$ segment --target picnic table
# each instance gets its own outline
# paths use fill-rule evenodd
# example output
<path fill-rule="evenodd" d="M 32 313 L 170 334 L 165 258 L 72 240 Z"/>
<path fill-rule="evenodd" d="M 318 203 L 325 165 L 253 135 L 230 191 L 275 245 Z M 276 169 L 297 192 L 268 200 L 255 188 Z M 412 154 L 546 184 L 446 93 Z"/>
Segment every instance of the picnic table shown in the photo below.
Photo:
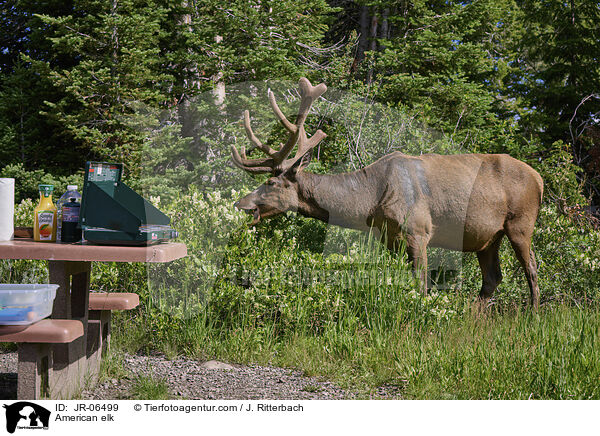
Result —
<path fill-rule="evenodd" d="M 30 239 L 15 239 L 0 242 L 0 259 L 15 259 L 48 260 L 49 283 L 59 285 L 54 302 L 51 319 L 38 321 L 47 323 L 49 327 L 56 327 L 60 323 L 79 321 L 83 331 L 82 335 L 73 340 L 66 335 L 69 325 L 65 323 L 64 338 L 59 338 L 52 346 L 52 369 L 49 373 L 49 391 L 51 399 L 64 399 L 71 398 L 84 386 L 85 382 L 96 375 L 89 372 L 99 371 L 99 365 L 88 365 L 87 351 L 91 262 L 131 262 L 160 263 L 169 262 L 187 256 L 186 244 L 170 242 L 147 246 L 106 246 L 77 243 L 57 243 L 35 242 Z M 25 328 L 20 326 L 0 326 L 0 336 L 4 333 L 6 341 L 18 342 Z M 40 325 L 38 330 L 48 330 L 46 325 Z"/>

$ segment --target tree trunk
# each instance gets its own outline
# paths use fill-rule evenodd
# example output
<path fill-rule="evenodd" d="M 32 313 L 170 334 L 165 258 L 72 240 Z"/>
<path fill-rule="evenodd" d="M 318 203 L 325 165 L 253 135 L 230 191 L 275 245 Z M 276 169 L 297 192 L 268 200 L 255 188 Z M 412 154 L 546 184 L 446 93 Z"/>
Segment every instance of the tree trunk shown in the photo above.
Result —
<path fill-rule="evenodd" d="M 388 39 L 389 37 L 389 25 L 388 18 L 390 14 L 390 9 L 386 7 L 383 11 L 381 22 L 380 38 L 383 39 Z"/>
<path fill-rule="evenodd" d="M 181 134 L 185 137 L 195 137 L 194 133 L 196 128 L 195 118 L 193 112 L 193 108 L 191 107 L 190 96 L 194 93 L 193 89 L 200 89 L 200 84 L 198 71 L 198 67 L 195 62 L 191 62 L 191 65 L 186 65 L 183 69 L 184 74 L 183 81 L 183 92 L 178 109 L 178 118 L 181 125 Z M 183 28 L 187 27 L 187 29 L 191 34 L 192 30 L 192 14 L 187 10 L 178 20 L 178 24 Z M 185 11 L 189 8 L 189 4 L 187 0 L 182 0 L 182 6 Z M 188 53 L 192 55 L 192 49 L 188 47 Z"/>
<path fill-rule="evenodd" d="M 377 12 L 375 11 L 372 15 L 371 19 L 369 36 L 370 38 L 369 50 L 372 51 L 376 51 L 377 49 L 378 26 L 379 22 L 379 18 Z"/>
<path fill-rule="evenodd" d="M 213 91 L 214 101 L 217 106 L 222 110 L 224 109 L 224 105 L 226 92 L 225 87 L 225 83 L 223 79 L 223 73 L 222 69 L 223 67 L 222 63 L 219 63 L 219 67 L 220 71 L 213 76 L 213 81 L 215 85 Z M 218 44 L 223 41 L 223 37 L 218 34 L 215 38 L 215 42 Z"/>
<path fill-rule="evenodd" d="M 360 6 L 360 32 L 358 48 L 355 61 L 357 63 L 363 60 L 365 51 L 367 51 L 368 46 L 369 26 L 370 21 L 369 18 L 369 10 L 367 6 Z"/>
<path fill-rule="evenodd" d="M 113 80 L 115 80 L 116 95 L 116 99 L 117 103 L 120 103 L 120 82 L 118 78 L 119 76 L 117 69 L 118 61 L 119 40 L 118 29 L 116 23 L 113 24 L 111 37 L 112 51 L 112 57 L 111 76 Z M 118 5 L 118 0 L 112 0 L 111 9 L 111 16 L 116 20 Z"/>
<path fill-rule="evenodd" d="M 25 145 L 24 124 L 24 118 L 25 114 L 22 105 L 20 108 L 20 145 L 21 157 L 21 161 L 25 168 Z"/>

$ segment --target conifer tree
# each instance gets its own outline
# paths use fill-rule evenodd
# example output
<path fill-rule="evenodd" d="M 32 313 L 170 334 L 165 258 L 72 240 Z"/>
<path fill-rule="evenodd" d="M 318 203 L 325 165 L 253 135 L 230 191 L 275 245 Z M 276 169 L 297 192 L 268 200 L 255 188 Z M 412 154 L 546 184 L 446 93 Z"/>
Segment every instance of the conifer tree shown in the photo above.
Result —
<path fill-rule="evenodd" d="M 66 68 L 41 61 L 32 61 L 39 71 L 44 71 L 52 79 L 54 86 L 63 92 L 64 96 L 56 101 L 48 101 L 45 116 L 55 120 L 62 127 L 64 135 L 80 145 L 83 159 L 100 158 L 126 162 L 134 174 L 140 167 L 142 133 L 128 127 L 123 118 L 132 112 L 131 105 L 136 102 L 157 105 L 166 101 L 162 86 L 165 81 L 166 74 L 161 68 L 158 43 L 161 32 L 161 24 L 165 11 L 151 0 L 82 0 L 74 2 L 73 11 L 68 15 L 57 16 L 43 15 L 42 20 L 52 31 L 47 37 L 52 43 L 53 49 L 59 55 L 72 58 L 76 63 L 72 67 Z"/>

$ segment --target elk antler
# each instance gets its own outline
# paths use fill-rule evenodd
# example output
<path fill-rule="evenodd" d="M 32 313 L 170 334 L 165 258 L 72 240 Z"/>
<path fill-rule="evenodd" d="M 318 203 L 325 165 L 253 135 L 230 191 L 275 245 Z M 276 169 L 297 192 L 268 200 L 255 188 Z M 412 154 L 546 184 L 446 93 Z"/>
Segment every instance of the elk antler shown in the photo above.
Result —
<path fill-rule="evenodd" d="M 232 145 L 232 159 L 235 165 L 248 172 L 255 174 L 265 173 L 280 174 L 290 167 L 299 159 L 327 136 L 324 132 L 319 129 L 309 139 L 304 128 L 304 123 L 308 115 L 311 106 L 327 89 L 326 85 L 322 83 L 313 87 L 307 78 L 300 78 L 299 87 L 301 99 L 299 110 L 294 125 L 289 121 L 278 107 L 273 92 L 269 89 L 268 96 L 273 111 L 281 123 L 289 133 L 288 139 L 279 150 L 275 150 L 261 142 L 254 134 L 251 128 L 249 110 L 244 110 L 244 126 L 248 137 L 252 144 L 264 152 L 268 157 L 260 159 L 250 159 L 246 157 L 245 147 L 241 147 L 241 153 Z M 293 158 L 286 159 L 296 144 L 298 145 L 296 153 Z"/>

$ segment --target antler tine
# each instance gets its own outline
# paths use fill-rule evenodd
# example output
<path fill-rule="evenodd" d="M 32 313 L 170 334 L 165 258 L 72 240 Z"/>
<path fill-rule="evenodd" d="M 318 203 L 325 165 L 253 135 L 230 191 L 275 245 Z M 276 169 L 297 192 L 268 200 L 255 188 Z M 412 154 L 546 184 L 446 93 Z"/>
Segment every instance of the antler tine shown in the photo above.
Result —
<path fill-rule="evenodd" d="M 307 138 L 306 133 L 302 127 L 301 137 L 298 143 L 298 149 L 293 158 L 287 159 L 279 166 L 283 168 L 288 168 L 292 166 L 297 160 L 302 158 L 305 154 L 317 146 L 321 141 L 328 136 L 320 129 L 313 135 L 309 138 Z"/>
<path fill-rule="evenodd" d="M 247 159 L 245 147 L 241 147 L 241 155 L 235 146 L 231 147 L 233 163 L 240 168 L 251 173 L 278 173 L 284 171 L 327 136 L 323 131 L 319 130 L 308 139 L 304 127 L 304 123 L 308 115 L 311 105 L 328 89 L 324 83 L 313 87 L 306 78 L 301 78 L 299 84 L 301 100 L 298 114 L 295 123 L 291 123 L 285 116 L 278 106 L 273 92 L 269 88 L 268 97 L 273 111 L 281 123 L 290 133 L 287 141 L 279 150 L 275 150 L 261 142 L 255 135 L 251 127 L 249 111 L 244 110 L 244 127 L 249 141 L 270 157 L 261 159 Z M 296 144 L 299 144 L 294 158 L 286 159 Z"/>
<path fill-rule="evenodd" d="M 273 172 L 274 162 L 272 158 L 259 159 L 255 159 L 251 160 L 246 158 L 245 151 L 244 147 L 242 147 L 242 153 L 241 157 L 236 147 L 233 144 L 231 147 L 232 156 L 232 160 L 235 165 L 240 168 L 248 172 L 256 174 L 270 173 Z"/>
<path fill-rule="evenodd" d="M 297 131 L 303 124 L 314 101 L 318 99 L 327 89 L 326 85 L 322 83 L 316 86 L 312 86 L 309 80 L 305 78 L 300 78 L 299 83 L 301 102 L 295 125 L 291 123 L 285 116 L 277 105 L 273 92 L 269 88 L 268 95 L 271 106 L 276 115 L 285 128 L 292 133 Z"/>
<path fill-rule="evenodd" d="M 327 135 L 323 131 L 319 129 L 307 140 L 306 145 L 302 151 L 299 150 L 298 155 L 302 155 L 304 154 L 311 149 L 317 146 L 321 141 L 327 137 Z"/>
<path fill-rule="evenodd" d="M 255 174 L 269 173 L 273 172 L 276 165 L 275 160 L 273 157 L 277 152 L 261 142 L 255 135 L 251 127 L 249 111 L 245 109 L 244 114 L 244 127 L 248 138 L 254 145 L 268 155 L 268 158 L 258 159 L 248 159 L 246 155 L 245 147 L 241 146 L 241 154 L 234 145 L 231 146 L 232 158 L 233 163 L 238 167 L 248 172 Z"/>
<path fill-rule="evenodd" d="M 268 95 L 272 109 L 279 120 L 282 124 L 290 133 L 287 141 L 275 155 L 273 156 L 278 165 L 283 162 L 297 143 L 299 130 L 298 126 L 290 122 L 280 109 L 277 103 L 273 92 L 269 88 Z"/>
<path fill-rule="evenodd" d="M 241 159 L 241 163 L 245 166 L 252 167 L 256 167 L 267 166 L 272 167 L 274 166 L 274 162 L 273 158 L 252 159 L 248 159 L 246 155 L 246 151 L 243 145 L 240 150 Z"/>
<path fill-rule="evenodd" d="M 273 92 L 269 88 L 268 92 L 268 96 L 272 109 L 277 117 L 286 129 L 291 133 L 295 133 L 297 130 L 297 126 L 290 122 L 287 118 L 282 112 L 278 106 Z"/>
<path fill-rule="evenodd" d="M 304 127 L 304 123 L 308 115 L 311 106 L 327 89 L 326 85 L 322 83 L 316 86 L 312 86 L 309 80 L 302 77 L 299 81 L 299 85 L 301 100 L 299 109 L 295 124 L 290 123 L 287 119 L 281 112 L 276 104 L 272 91 L 269 96 L 274 111 L 282 123 L 290 133 L 290 137 L 286 143 L 277 153 L 274 157 L 276 161 L 280 158 L 282 163 L 287 157 L 297 142 L 298 148 L 294 158 L 286 160 L 287 165 L 290 161 L 294 161 L 299 157 L 303 156 L 306 152 L 317 145 L 326 135 L 321 131 L 316 132 L 311 138 L 310 142 L 308 142 Z"/>
<path fill-rule="evenodd" d="M 296 126 L 302 126 L 307 117 L 311 106 L 327 89 L 326 85 L 323 83 L 313 87 L 309 80 L 305 78 L 300 78 L 299 85 L 301 98 L 301 102 L 296 121 Z"/>
<path fill-rule="evenodd" d="M 300 106 L 296 120 L 296 125 L 299 130 L 298 147 L 294 157 L 286 161 L 281 165 L 287 167 L 292 165 L 305 154 L 319 144 L 327 135 L 319 129 L 309 139 L 304 128 L 304 123 L 308 115 L 312 105 L 327 89 L 326 84 L 322 83 L 314 87 L 307 78 L 301 78 L 299 84 L 301 99 Z"/>
<path fill-rule="evenodd" d="M 253 144 L 267 154 L 267 155 L 272 156 L 277 152 L 272 149 L 267 145 L 262 144 L 262 143 L 255 135 L 251 127 L 249 111 L 245 109 L 244 114 L 244 126 L 248 137 Z"/>

